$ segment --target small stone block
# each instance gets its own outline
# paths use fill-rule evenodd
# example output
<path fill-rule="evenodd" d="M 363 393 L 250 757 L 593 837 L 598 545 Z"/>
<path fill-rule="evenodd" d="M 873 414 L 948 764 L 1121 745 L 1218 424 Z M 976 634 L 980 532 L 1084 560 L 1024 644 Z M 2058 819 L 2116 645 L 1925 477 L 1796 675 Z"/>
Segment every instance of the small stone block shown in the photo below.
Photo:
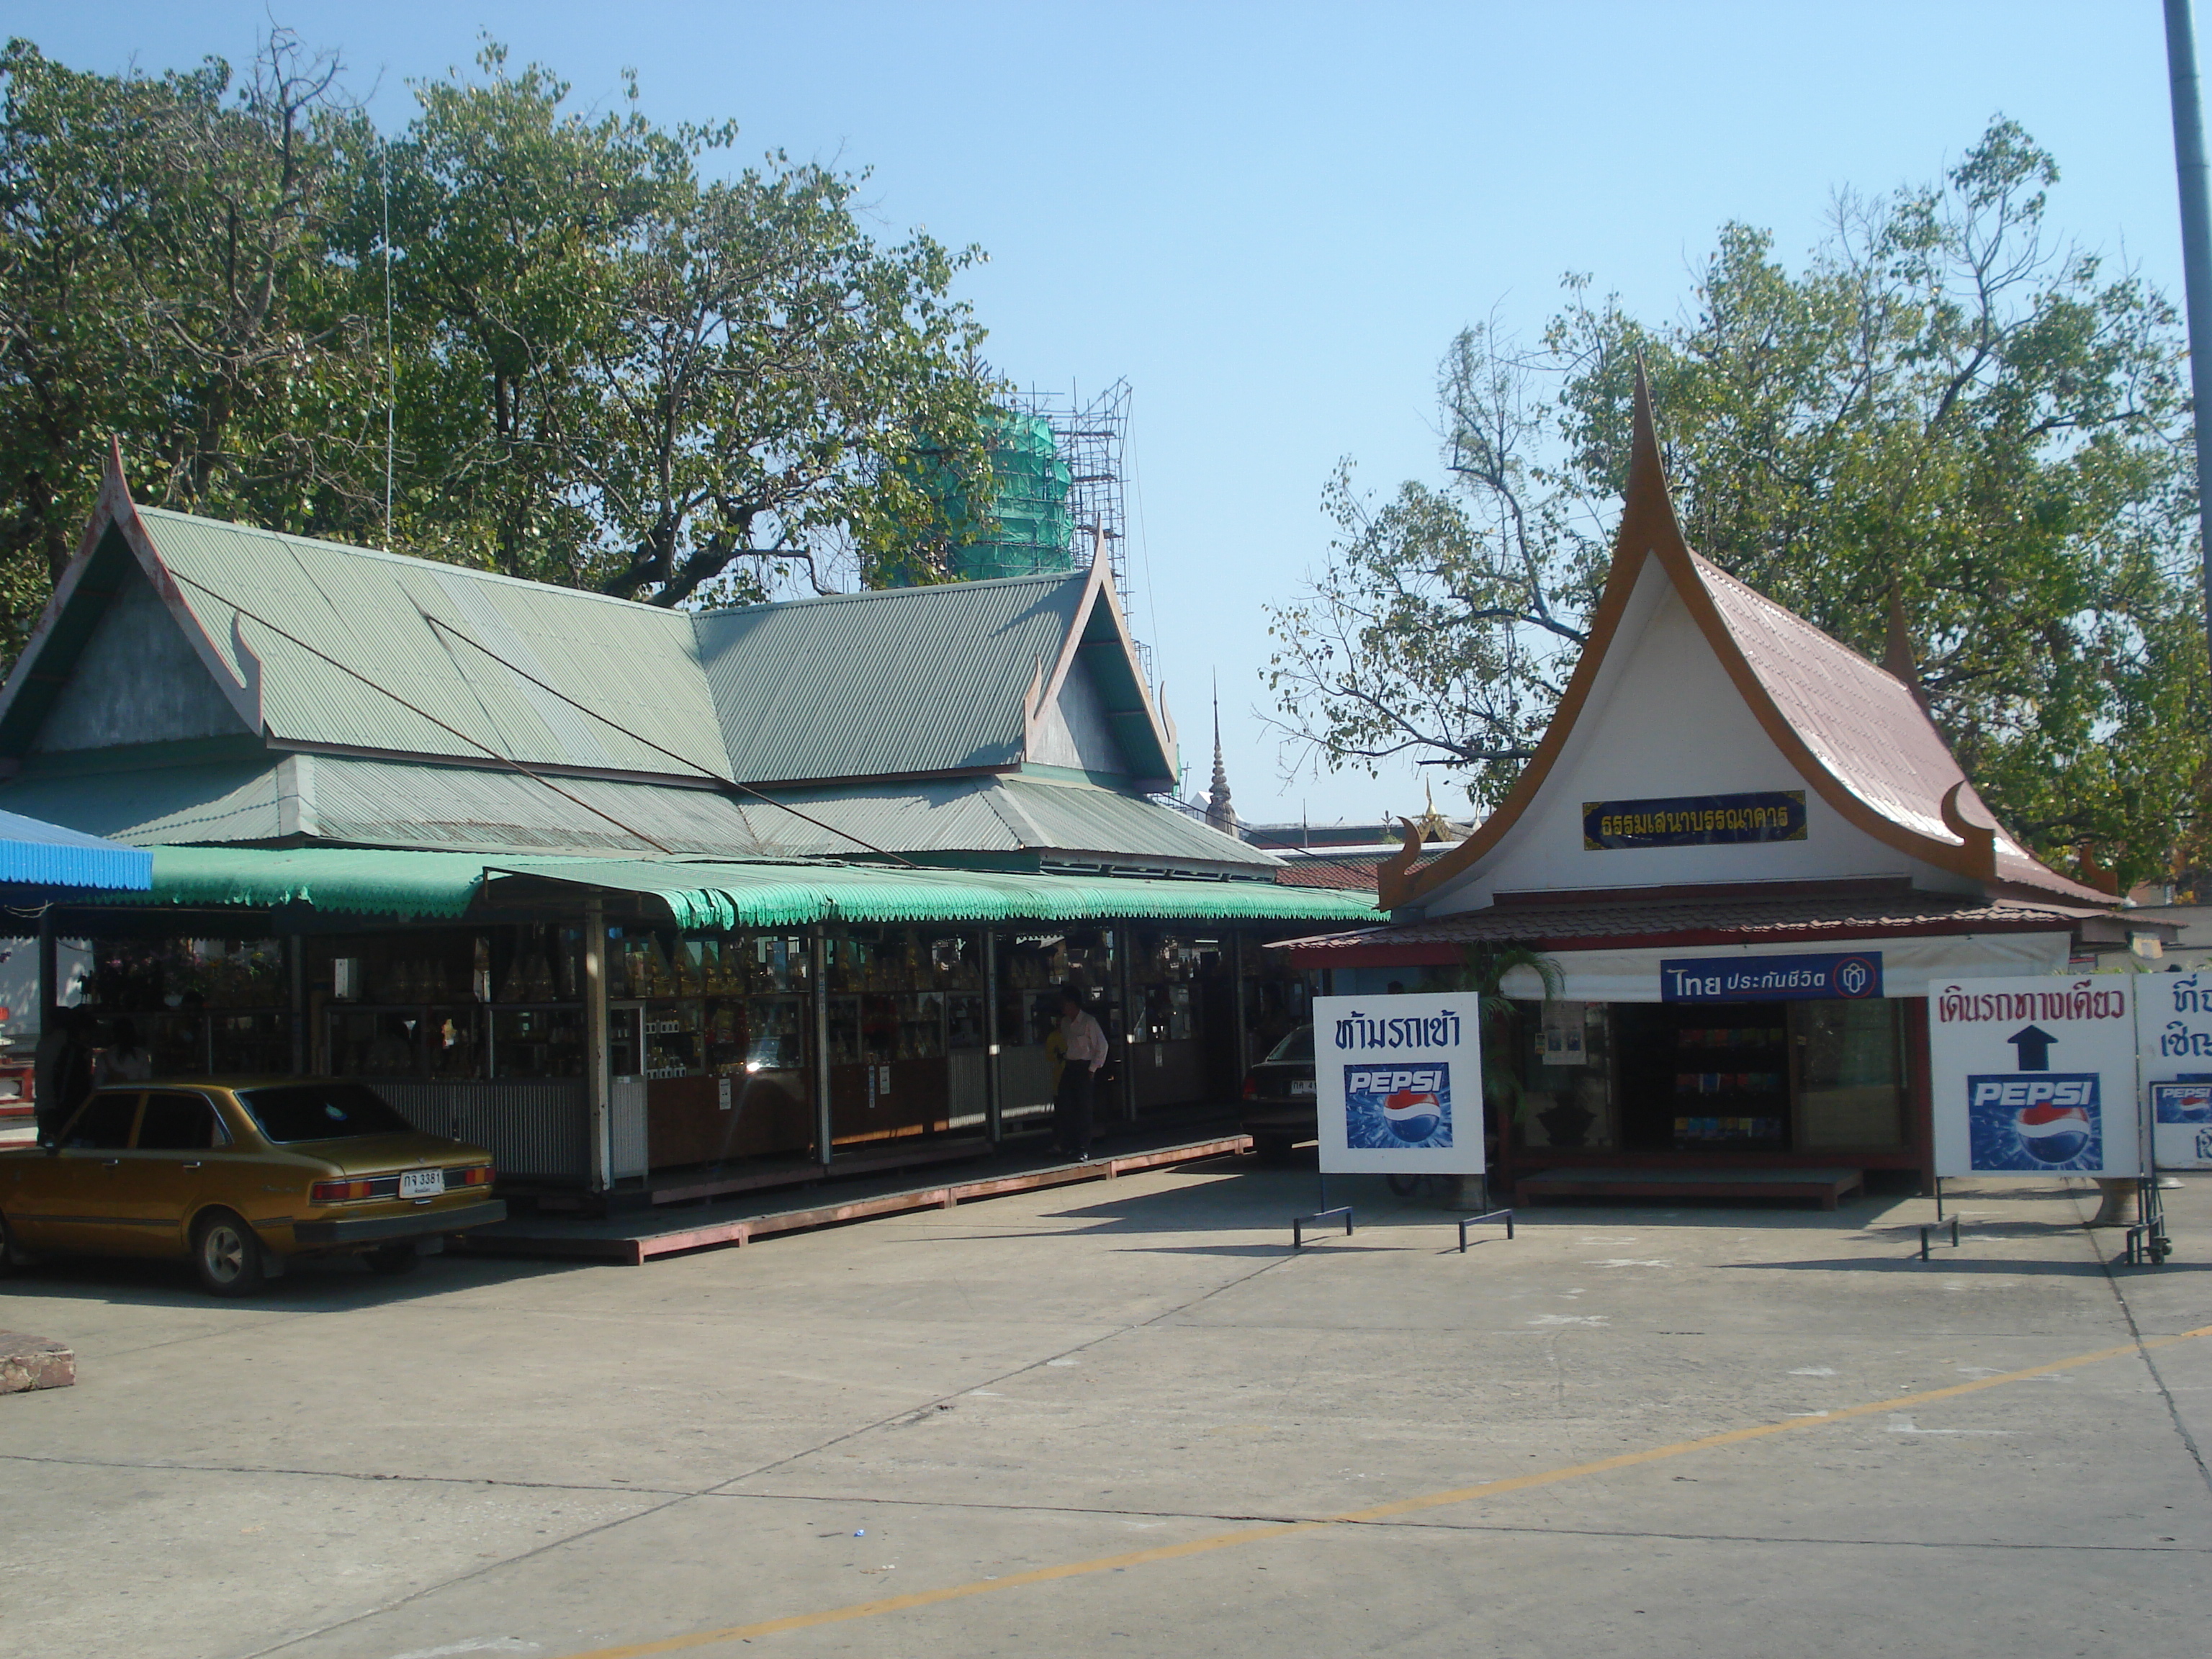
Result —
<path fill-rule="evenodd" d="M 0 1395 L 70 1386 L 76 1381 L 74 1352 L 60 1342 L 15 1332 L 0 1331 Z"/>

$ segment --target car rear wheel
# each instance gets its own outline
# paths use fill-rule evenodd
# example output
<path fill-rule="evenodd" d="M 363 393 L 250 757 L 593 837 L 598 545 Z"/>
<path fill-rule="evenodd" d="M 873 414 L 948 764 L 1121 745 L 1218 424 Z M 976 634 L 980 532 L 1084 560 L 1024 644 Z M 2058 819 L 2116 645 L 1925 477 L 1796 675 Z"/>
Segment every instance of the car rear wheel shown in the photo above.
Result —
<path fill-rule="evenodd" d="M 13 1235 L 4 1214 L 0 1214 L 0 1275 L 5 1274 L 22 1265 Z"/>
<path fill-rule="evenodd" d="M 192 1231 L 192 1261 L 203 1287 L 213 1295 L 241 1297 L 261 1290 L 265 1279 L 260 1241 L 245 1220 L 227 1210 L 214 1210 L 200 1218 Z"/>
<path fill-rule="evenodd" d="M 419 1265 L 422 1259 L 412 1241 L 383 1246 L 365 1254 L 366 1263 L 372 1272 L 383 1276 L 396 1276 L 413 1272 Z"/>

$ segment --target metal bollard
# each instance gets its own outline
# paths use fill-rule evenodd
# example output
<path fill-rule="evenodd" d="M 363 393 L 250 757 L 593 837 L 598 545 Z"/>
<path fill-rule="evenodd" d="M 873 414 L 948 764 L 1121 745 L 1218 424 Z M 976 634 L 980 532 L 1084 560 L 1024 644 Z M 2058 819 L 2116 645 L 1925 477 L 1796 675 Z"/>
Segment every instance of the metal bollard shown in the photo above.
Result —
<path fill-rule="evenodd" d="M 1293 1218 L 1293 1249 L 1303 1249 L 1303 1230 L 1306 1225 L 1321 1223 L 1340 1216 L 1342 1219 L 1344 1234 L 1348 1237 L 1353 1233 L 1353 1219 L 1352 1206 L 1344 1206 Z"/>

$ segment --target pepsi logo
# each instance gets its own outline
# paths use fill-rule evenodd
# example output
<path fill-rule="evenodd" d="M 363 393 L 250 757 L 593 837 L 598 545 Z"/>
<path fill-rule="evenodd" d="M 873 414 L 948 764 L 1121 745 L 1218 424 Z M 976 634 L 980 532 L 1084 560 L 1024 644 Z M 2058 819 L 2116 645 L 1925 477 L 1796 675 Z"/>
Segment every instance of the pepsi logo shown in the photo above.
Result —
<path fill-rule="evenodd" d="M 2080 1158 L 2087 1150 L 2095 1133 L 2094 1120 L 2085 1106 L 2046 1104 L 2023 1108 L 2016 1116 L 2016 1130 L 2023 1150 L 2039 1163 L 2053 1165 L 2068 1164 Z"/>
<path fill-rule="evenodd" d="M 1409 1144 L 1418 1144 L 1431 1138 L 1442 1121 L 1442 1103 L 1434 1093 L 1401 1091 L 1388 1094 L 1382 1103 L 1382 1115 L 1389 1127 L 1398 1139 Z"/>

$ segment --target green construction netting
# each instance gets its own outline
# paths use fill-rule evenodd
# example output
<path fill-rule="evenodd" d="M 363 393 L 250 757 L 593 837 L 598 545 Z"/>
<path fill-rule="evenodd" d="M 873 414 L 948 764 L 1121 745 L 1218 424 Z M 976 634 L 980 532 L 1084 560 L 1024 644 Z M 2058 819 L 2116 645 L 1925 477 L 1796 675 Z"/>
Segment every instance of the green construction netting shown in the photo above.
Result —
<path fill-rule="evenodd" d="M 1380 920 L 1371 901 L 1355 894 L 1255 883 L 1071 878 L 1034 874 L 833 866 L 779 866 L 618 860 L 500 863 L 489 873 L 525 875 L 658 896 L 685 929 L 787 927 L 817 922 L 1063 921 L 1133 919 L 1209 921 L 1278 920 L 1352 923 Z"/>
<path fill-rule="evenodd" d="M 968 580 L 1065 573 L 1074 568 L 1070 546 L 1074 526 L 1068 502 L 1072 478 L 1069 467 L 1059 454 L 1051 424 L 1044 418 L 1000 410 L 985 416 L 994 478 L 994 499 L 987 504 L 973 501 L 963 481 L 944 466 L 925 462 L 921 484 L 943 503 L 948 521 L 957 526 L 988 518 L 997 520 L 997 533 L 962 542 L 952 550 L 950 562 L 954 573 Z"/>

